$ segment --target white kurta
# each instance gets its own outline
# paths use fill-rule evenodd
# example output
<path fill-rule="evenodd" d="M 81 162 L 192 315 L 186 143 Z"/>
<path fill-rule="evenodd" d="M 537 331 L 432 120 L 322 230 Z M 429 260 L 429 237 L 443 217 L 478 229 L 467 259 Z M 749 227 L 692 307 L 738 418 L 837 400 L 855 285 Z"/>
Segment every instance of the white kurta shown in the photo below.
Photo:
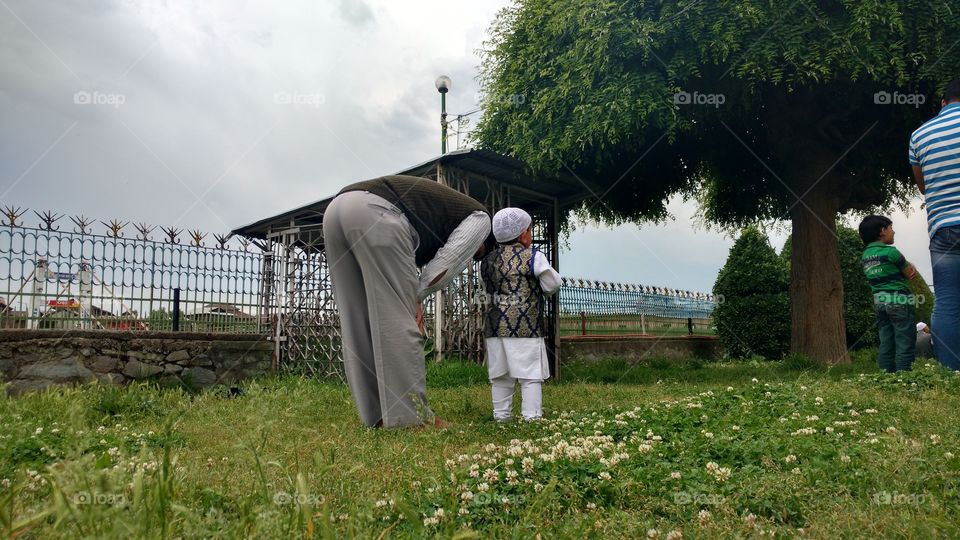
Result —
<path fill-rule="evenodd" d="M 487 363 L 489 378 L 493 379 L 507 375 L 516 379 L 526 379 L 541 380 L 549 378 L 550 373 L 547 353 L 544 338 L 493 337 L 485 339 Z M 534 272 L 545 295 L 550 296 L 559 290 L 561 283 L 560 276 L 541 252 L 536 251 L 533 262 Z"/>

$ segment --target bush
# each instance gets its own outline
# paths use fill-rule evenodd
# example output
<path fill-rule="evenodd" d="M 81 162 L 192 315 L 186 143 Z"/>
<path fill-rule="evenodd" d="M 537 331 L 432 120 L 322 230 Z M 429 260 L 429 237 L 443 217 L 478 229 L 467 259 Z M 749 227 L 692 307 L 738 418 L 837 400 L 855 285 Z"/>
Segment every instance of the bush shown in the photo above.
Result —
<path fill-rule="evenodd" d="M 790 311 L 788 266 L 784 264 L 770 245 L 766 236 L 755 227 L 749 227 L 744 229 L 732 248 L 724 266 L 720 271 L 712 291 L 719 301 L 714 313 L 717 334 L 730 357 L 743 358 L 758 355 L 770 359 L 780 359 L 789 348 L 790 334 Z"/>

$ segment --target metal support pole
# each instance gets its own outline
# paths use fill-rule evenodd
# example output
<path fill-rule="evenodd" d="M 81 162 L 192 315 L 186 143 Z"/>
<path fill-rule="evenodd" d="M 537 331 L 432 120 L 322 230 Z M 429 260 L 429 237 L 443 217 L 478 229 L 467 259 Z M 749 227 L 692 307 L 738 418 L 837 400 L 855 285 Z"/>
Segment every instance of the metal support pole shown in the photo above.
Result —
<path fill-rule="evenodd" d="M 442 360 L 442 356 L 444 349 L 444 334 L 443 336 L 444 323 L 443 319 L 444 315 L 444 295 L 442 289 L 435 292 L 434 315 L 434 360 L 438 362 Z M 438 161 L 437 168 L 437 180 L 439 184 L 446 185 L 443 168 Z M 444 137 L 445 135 L 445 126 L 444 128 Z"/>
<path fill-rule="evenodd" d="M 172 331 L 176 332 L 180 330 L 180 298 L 181 288 L 173 288 L 173 301 L 172 324 Z"/>
<path fill-rule="evenodd" d="M 48 269 L 46 260 L 41 258 L 37 260 L 36 267 L 34 273 L 34 279 L 32 295 L 30 301 L 30 311 L 27 326 L 30 329 L 35 329 L 39 327 L 39 317 L 43 315 L 40 311 L 40 307 L 45 299 L 45 286 L 48 278 L 47 271 Z"/>

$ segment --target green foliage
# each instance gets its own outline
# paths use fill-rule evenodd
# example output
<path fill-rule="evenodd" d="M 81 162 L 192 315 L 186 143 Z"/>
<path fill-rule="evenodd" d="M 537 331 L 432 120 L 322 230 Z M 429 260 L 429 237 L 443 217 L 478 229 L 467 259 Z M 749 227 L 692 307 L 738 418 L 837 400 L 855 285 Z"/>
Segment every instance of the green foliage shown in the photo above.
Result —
<path fill-rule="evenodd" d="M 739 225 L 757 218 L 781 218 L 796 205 L 796 195 L 808 196 L 812 180 L 834 195 L 838 210 L 904 201 L 913 194 L 904 153 L 888 149 L 902 148 L 910 131 L 935 113 L 942 88 L 960 72 L 960 56 L 949 54 L 960 28 L 960 11 L 939 0 L 880 0 L 836 3 L 739 0 L 698 1 L 521 0 L 501 12 L 493 24 L 481 75 L 484 114 L 474 135 L 480 145 L 523 159 L 539 172 L 571 171 L 602 188 L 604 203 L 588 205 L 588 214 L 611 220 L 665 217 L 664 198 L 674 193 L 696 193 L 711 220 Z M 924 106 L 877 104 L 873 96 L 879 91 L 924 94 Z M 676 93 L 723 96 L 723 102 L 712 106 L 675 103 Z"/>
<path fill-rule="evenodd" d="M 934 305 L 934 295 L 922 275 L 918 272 L 914 278 L 907 282 L 913 294 L 918 300 L 916 311 L 916 320 L 924 322 L 931 325 L 932 312 Z"/>
<path fill-rule="evenodd" d="M 749 227 L 744 229 L 732 248 L 725 264 L 719 273 L 712 292 L 718 299 L 718 304 L 713 314 L 718 336 L 730 357 L 741 358 L 757 355 L 778 360 L 789 349 L 790 333 L 789 280 L 787 267 L 772 248 L 766 236 L 755 227 Z"/>

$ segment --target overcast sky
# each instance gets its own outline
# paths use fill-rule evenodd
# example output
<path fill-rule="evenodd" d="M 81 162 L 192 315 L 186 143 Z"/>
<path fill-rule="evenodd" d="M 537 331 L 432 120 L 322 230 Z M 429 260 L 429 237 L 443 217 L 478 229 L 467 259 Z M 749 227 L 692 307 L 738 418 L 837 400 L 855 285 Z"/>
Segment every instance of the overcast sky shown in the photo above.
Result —
<path fill-rule="evenodd" d="M 224 0 L 148 2 L 133 0 L 0 0 L 0 204 L 108 220 L 117 219 L 219 233 L 330 195 L 352 181 L 393 173 L 439 154 L 439 96 L 432 83 L 440 73 L 454 79 L 447 110 L 455 114 L 476 109 L 478 56 L 487 28 L 506 0 L 289 0 L 282 2 Z M 669 205 L 676 219 L 660 225 L 609 227 L 581 226 L 568 238 L 570 248 L 562 253 L 560 269 L 564 275 L 709 291 L 733 241 L 724 234 L 694 227 L 695 206 L 676 200 Z M 929 280 L 931 276 L 923 211 L 895 217 L 898 245 Z M 772 237 L 777 250 L 783 244 L 783 234 Z"/>

